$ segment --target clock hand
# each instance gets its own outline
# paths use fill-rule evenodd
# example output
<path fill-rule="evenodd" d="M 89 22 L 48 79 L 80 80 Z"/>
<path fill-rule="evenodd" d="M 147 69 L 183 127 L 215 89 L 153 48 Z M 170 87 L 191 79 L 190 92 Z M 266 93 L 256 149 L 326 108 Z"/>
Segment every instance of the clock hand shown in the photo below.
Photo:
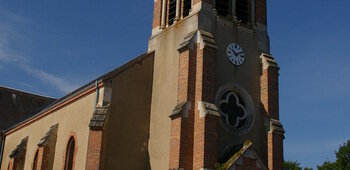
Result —
<path fill-rule="evenodd" d="M 242 51 L 238 53 L 235 53 L 236 55 L 241 54 L 244 52 Z"/>
<path fill-rule="evenodd" d="M 238 54 L 233 50 L 232 51 L 237 57 Z"/>

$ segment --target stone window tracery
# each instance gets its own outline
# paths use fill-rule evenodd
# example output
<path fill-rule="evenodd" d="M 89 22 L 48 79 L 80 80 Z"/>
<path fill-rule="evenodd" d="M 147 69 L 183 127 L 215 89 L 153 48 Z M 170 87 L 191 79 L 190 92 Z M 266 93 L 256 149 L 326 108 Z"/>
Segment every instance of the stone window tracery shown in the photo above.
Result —
<path fill-rule="evenodd" d="M 217 98 L 217 106 L 224 121 L 224 125 L 230 129 L 234 132 L 238 134 L 243 134 L 249 131 L 253 123 L 254 115 L 254 109 L 253 104 L 250 97 L 244 89 L 237 90 L 238 87 L 224 86 L 218 91 Z"/>

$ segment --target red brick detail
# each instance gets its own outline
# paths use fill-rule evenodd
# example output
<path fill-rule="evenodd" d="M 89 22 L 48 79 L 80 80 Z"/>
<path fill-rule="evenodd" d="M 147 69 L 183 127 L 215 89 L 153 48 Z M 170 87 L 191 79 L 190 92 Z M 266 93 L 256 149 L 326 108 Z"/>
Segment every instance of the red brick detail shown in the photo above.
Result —
<path fill-rule="evenodd" d="M 267 19 L 266 4 L 266 0 L 258 0 L 254 3 L 256 3 L 256 22 L 262 24 L 267 25 Z"/>
<path fill-rule="evenodd" d="M 43 147 L 40 147 L 35 154 L 34 159 L 32 164 L 33 170 L 41 170 L 42 163 L 43 161 L 43 157 L 44 159 L 43 154 L 44 150 Z M 34 165 L 36 161 L 36 169 L 34 169 Z"/>
<path fill-rule="evenodd" d="M 100 169 L 100 167 L 101 161 L 100 163 L 101 158 L 102 144 L 103 131 L 101 130 L 90 130 L 89 133 L 88 146 L 87 153 L 86 166 L 86 170 L 95 170 Z"/>
<path fill-rule="evenodd" d="M 261 101 L 266 112 L 267 116 L 273 119 L 279 120 L 279 99 L 278 94 L 279 96 L 278 89 L 278 78 L 279 74 L 278 72 L 278 68 L 272 67 L 268 67 L 262 71 L 262 74 L 260 78 L 261 86 Z"/>
<path fill-rule="evenodd" d="M 171 125 L 170 154 L 169 165 L 169 169 L 177 169 L 179 168 L 192 169 L 193 147 L 193 131 L 194 121 L 193 123 L 194 115 L 193 116 L 194 109 L 192 105 L 187 118 L 179 117 L 173 119 Z M 192 66 L 195 65 L 195 51 L 188 49 L 183 49 L 183 51 L 180 51 L 179 58 L 178 89 L 178 95 L 177 99 L 179 103 L 183 102 L 188 101 L 193 105 L 194 99 L 194 93 L 195 67 Z"/>
<path fill-rule="evenodd" d="M 257 168 L 257 160 L 252 158 L 243 157 L 243 164 L 241 165 L 236 164 L 235 167 L 236 165 L 236 170 L 262 170 L 261 168 Z M 281 168 L 280 170 L 282 170 Z"/>
<path fill-rule="evenodd" d="M 66 143 L 66 148 L 63 153 L 63 160 L 64 160 L 63 164 L 62 169 L 65 169 L 65 165 L 67 157 L 66 157 L 67 155 L 69 142 L 71 138 L 73 138 L 75 143 L 74 153 L 73 158 L 73 164 L 72 168 L 73 166 L 72 170 L 76 169 L 75 168 L 76 157 L 78 150 L 78 142 L 77 138 L 76 133 L 71 131 L 70 134 L 69 138 L 67 138 Z"/>
<path fill-rule="evenodd" d="M 194 146 L 193 169 L 197 169 L 204 168 L 214 169 L 217 162 L 217 139 L 218 141 L 217 132 L 217 127 L 218 117 L 208 115 L 204 117 L 200 118 L 200 113 L 198 109 L 198 102 L 203 101 L 211 103 L 214 103 L 215 99 L 215 94 L 214 90 L 215 86 L 215 59 L 216 49 L 210 48 L 209 49 L 206 45 L 203 49 L 199 49 L 197 44 L 196 48 L 197 52 L 196 57 L 196 69 L 195 92 L 195 102 L 194 106 L 195 110 L 194 129 Z"/>
<path fill-rule="evenodd" d="M 267 117 L 271 119 L 279 120 L 279 105 L 278 82 L 278 78 L 279 74 L 278 72 L 278 68 L 270 66 L 262 70 L 262 74 L 260 78 L 261 84 L 261 101 L 263 106 L 262 110 L 263 114 L 265 112 Z M 284 136 L 280 132 L 272 130 L 272 131 L 268 133 L 268 142 L 267 146 L 268 150 L 268 168 L 271 170 L 278 170 L 282 169 L 283 163 L 283 142 Z"/>
<path fill-rule="evenodd" d="M 8 166 L 8 170 L 13 170 L 13 165 L 14 159 L 11 159 L 9 162 Z"/>
<path fill-rule="evenodd" d="M 153 18 L 153 22 L 152 27 L 153 29 L 159 26 L 160 26 L 161 20 L 161 11 L 162 13 L 161 9 L 162 9 L 161 7 L 162 3 L 161 5 L 162 0 L 158 0 L 154 2 L 154 7 Z"/>
<path fill-rule="evenodd" d="M 41 170 L 49 170 L 53 168 L 54 157 L 55 145 L 51 145 L 49 146 L 41 147 L 39 148 L 38 161 L 40 164 L 38 163 L 38 167 L 41 167 Z"/>
<path fill-rule="evenodd" d="M 283 169 L 283 159 L 284 161 L 283 154 L 283 143 L 284 135 L 274 131 L 269 133 L 268 134 L 268 166 L 269 170 L 279 170 Z"/>
<path fill-rule="evenodd" d="M 19 170 L 24 169 L 25 161 L 25 155 L 19 155 L 21 156 L 11 159 L 9 168 L 11 168 L 11 170 Z"/>
<path fill-rule="evenodd" d="M 182 49 L 179 56 L 178 91 L 178 103 L 186 101 L 191 102 L 191 107 L 187 118 L 181 117 L 173 118 L 171 125 L 170 156 L 169 165 L 169 169 L 176 169 L 180 168 L 189 169 L 194 169 L 207 168 L 214 169 L 217 162 L 217 131 L 218 117 L 209 115 L 201 118 L 198 108 L 199 101 L 203 101 L 213 103 L 215 99 L 215 94 L 214 90 L 215 86 L 215 59 L 216 49 L 206 47 L 203 49 L 199 49 L 199 44 L 195 44 L 193 49 Z"/>

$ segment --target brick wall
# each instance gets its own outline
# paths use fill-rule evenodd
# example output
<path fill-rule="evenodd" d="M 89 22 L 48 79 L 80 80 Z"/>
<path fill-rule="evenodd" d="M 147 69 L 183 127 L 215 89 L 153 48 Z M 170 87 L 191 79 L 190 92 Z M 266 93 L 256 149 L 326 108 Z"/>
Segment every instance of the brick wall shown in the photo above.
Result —
<path fill-rule="evenodd" d="M 201 116 L 198 107 L 200 101 L 214 103 L 215 97 L 214 87 L 215 81 L 215 57 L 216 49 L 207 47 L 200 49 L 198 44 L 193 44 L 192 48 L 184 47 L 186 48 L 180 50 L 179 59 L 178 90 L 178 103 L 187 102 L 192 103 L 187 118 L 182 115 L 172 117 L 171 130 L 170 156 L 169 169 L 176 169 L 181 168 L 188 169 L 215 168 L 217 161 L 217 131 L 218 117 L 211 115 Z"/>
<path fill-rule="evenodd" d="M 268 67 L 270 68 L 265 69 L 262 71 L 261 82 L 261 100 L 264 106 L 264 108 L 266 112 L 269 117 L 274 119 L 279 120 L 279 105 L 278 94 L 279 96 L 278 89 L 278 68 Z"/>
<path fill-rule="evenodd" d="M 284 137 L 283 134 L 278 133 L 274 131 L 275 132 L 272 132 L 268 133 L 268 166 L 270 170 L 279 170 L 283 169 L 283 141 Z"/>
<path fill-rule="evenodd" d="M 279 109 L 278 78 L 279 74 L 278 72 L 279 68 L 273 57 L 267 54 L 262 54 L 261 58 L 262 60 L 262 73 L 260 78 L 261 88 L 261 93 L 262 113 L 266 113 L 266 117 L 270 120 L 269 130 L 267 138 L 268 142 L 267 141 L 268 155 L 268 168 L 271 170 L 279 170 L 283 168 L 283 147 L 284 131 L 282 125 L 279 121 Z"/>
<path fill-rule="evenodd" d="M 256 0 L 256 22 L 262 24 L 267 25 L 267 20 L 266 5 L 266 0 Z"/>
<path fill-rule="evenodd" d="M 160 26 L 161 20 L 161 4 L 162 0 L 155 0 L 154 3 L 153 19 L 152 29 L 153 27 L 153 29 L 159 26 Z"/>
<path fill-rule="evenodd" d="M 194 123 L 193 121 L 194 117 L 193 113 L 195 107 L 191 106 L 188 117 L 184 117 L 180 116 L 172 119 L 171 126 L 171 144 L 169 165 L 169 169 L 177 169 L 179 168 L 192 169 L 193 161 L 193 129 Z M 181 50 L 179 56 L 178 91 L 178 103 L 189 101 L 193 106 L 194 100 L 194 94 L 195 72 L 196 68 L 194 67 L 195 63 L 195 59 L 196 52 L 187 48 Z"/>
<path fill-rule="evenodd" d="M 215 83 L 215 49 L 207 47 L 204 47 L 204 49 L 197 48 L 196 77 L 196 82 L 195 101 L 194 108 L 196 108 L 195 114 L 194 133 L 194 162 L 193 169 L 208 168 L 214 169 L 217 162 L 217 117 L 213 117 L 208 115 L 204 117 L 200 117 L 200 113 L 198 109 L 198 105 L 199 101 L 203 101 L 211 103 L 214 103 L 215 99 L 214 85 Z"/>
<path fill-rule="evenodd" d="M 261 168 L 257 168 L 257 163 L 256 161 L 258 160 L 251 158 L 243 157 L 243 161 L 242 165 L 236 165 L 236 170 L 262 170 Z"/>
<path fill-rule="evenodd" d="M 88 146 L 87 150 L 86 169 L 89 170 L 96 170 L 100 168 L 100 162 L 102 143 L 102 139 L 103 131 L 101 130 L 90 130 L 89 133 Z"/>

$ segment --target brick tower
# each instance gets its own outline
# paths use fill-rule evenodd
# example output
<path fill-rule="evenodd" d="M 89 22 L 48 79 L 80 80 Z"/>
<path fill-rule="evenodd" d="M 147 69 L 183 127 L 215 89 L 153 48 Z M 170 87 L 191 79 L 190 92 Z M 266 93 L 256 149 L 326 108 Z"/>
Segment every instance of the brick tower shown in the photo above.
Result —
<path fill-rule="evenodd" d="M 149 147 L 150 164 L 152 169 L 192 169 L 196 170 L 213 169 L 221 165 L 242 167 L 246 166 L 252 169 L 261 169 L 282 170 L 284 130 L 279 120 L 278 95 L 278 65 L 269 52 L 269 38 L 267 32 L 266 9 L 266 0 L 155 0 L 152 35 L 149 41 L 148 53 L 155 52 L 154 66 Z M 253 165 L 245 165 L 248 159 L 253 161 Z M 241 150 L 241 159 L 234 159 Z M 250 141 L 249 145 L 244 143 Z"/>

